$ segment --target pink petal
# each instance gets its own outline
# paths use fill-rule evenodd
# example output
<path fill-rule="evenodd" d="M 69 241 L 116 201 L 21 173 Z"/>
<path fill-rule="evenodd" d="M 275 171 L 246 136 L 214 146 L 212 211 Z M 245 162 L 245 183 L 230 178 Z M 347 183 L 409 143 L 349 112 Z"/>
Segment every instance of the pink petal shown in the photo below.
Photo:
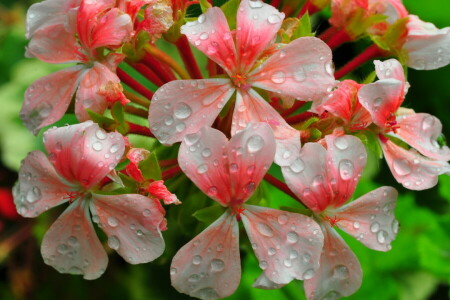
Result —
<path fill-rule="evenodd" d="M 185 135 L 199 131 L 204 126 L 211 126 L 217 116 L 234 92 L 234 89 L 228 79 L 209 79 L 205 80 L 178 80 L 167 83 L 158 89 L 153 96 L 149 112 L 149 117 L 150 129 L 160 142 L 166 145 L 170 145 L 181 140 Z"/>
<path fill-rule="evenodd" d="M 48 0 L 32 4 L 27 12 L 26 21 L 27 32 L 26 35 L 27 39 L 30 39 L 35 33 L 37 31 L 46 27 L 51 26 L 56 24 L 67 25 L 67 15 L 69 11 L 79 5 L 80 0 Z"/>
<path fill-rule="evenodd" d="M 262 272 L 260 276 L 256 279 L 252 286 L 252 287 L 261 289 L 270 290 L 274 289 L 278 289 L 284 286 L 284 284 L 277 284 L 272 281 L 266 276 L 264 272 Z"/>
<path fill-rule="evenodd" d="M 44 145 L 54 166 L 60 175 L 71 182 L 78 182 L 87 189 L 91 188 L 106 176 L 117 164 L 121 159 L 125 148 L 124 139 L 118 132 L 107 133 L 102 129 L 99 128 L 98 124 L 88 121 L 80 124 L 50 129 L 44 133 Z"/>
<path fill-rule="evenodd" d="M 370 114 L 374 123 L 380 127 L 385 128 L 394 115 L 394 114 L 403 102 L 404 88 L 404 83 L 396 79 L 383 79 L 374 83 L 368 84 L 360 88 L 358 95 L 359 100 L 361 104 Z"/>
<path fill-rule="evenodd" d="M 32 151 L 23 161 L 19 173 L 19 180 L 14 189 L 14 200 L 18 213 L 25 217 L 35 217 L 52 207 L 62 204 L 68 200 L 67 196 L 69 192 L 77 190 L 77 186 L 67 183 L 55 170 L 53 166 L 42 152 L 38 151 Z"/>
<path fill-rule="evenodd" d="M 41 128 L 57 121 L 64 115 L 69 105 L 77 87 L 83 71 L 84 66 L 78 65 L 48 75 L 37 80 L 26 90 L 24 102 L 20 113 L 20 117 L 28 129 L 36 135 Z"/>
<path fill-rule="evenodd" d="M 391 141 L 390 140 L 381 143 L 386 161 L 395 179 L 406 188 L 413 190 L 422 190 L 430 188 L 436 185 L 438 180 L 437 177 L 442 174 L 450 174 L 450 166 L 447 162 L 443 161 L 427 159 L 412 149 L 408 150 L 396 145 Z"/>
<path fill-rule="evenodd" d="M 334 194 L 331 205 L 338 207 L 345 203 L 353 194 L 362 172 L 367 162 L 367 155 L 366 150 L 362 142 L 354 136 L 347 135 L 338 137 L 331 135 L 327 135 L 326 138 L 327 146 L 328 175 Z"/>
<path fill-rule="evenodd" d="M 262 65 L 251 72 L 249 76 L 252 85 L 267 90 L 299 99 L 305 101 L 311 101 L 316 100 L 324 96 L 328 93 L 327 89 L 334 86 L 335 82 L 333 72 L 332 53 L 330 49 L 324 42 L 317 38 L 311 37 L 303 37 L 295 40 L 268 58 Z"/>
<path fill-rule="evenodd" d="M 359 240 L 362 243 L 369 248 L 380 251 L 387 251 L 391 249 L 390 243 L 394 240 L 398 230 L 399 224 L 394 215 L 394 211 L 398 194 L 396 190 L 392 187 L 384 186 L 372 191 L 334 211 L 330 211 L 328 214 L 335 217 L 337 221 L 337 226 Z"/>
<path fill-rule="evenodd" d="M 239 284 L 241 274 L 241 270 L 238 237 L 239 235 L 238 224 L 234 215 L 227 211 L 217 220 L 187 244 L 180 249 L 173 259 L 170 272 L 172 284 L 178 291 L 200 299 L 211 300 L 226 297 L 233 294 Z"/>
<path fill-rule="evenodd" d="M 408 13 L 401 0 L 384 0 L 380 1 L 369 1 L 370 14 L 381 14 L 387 17 L 386 21 L 388 24 L 392 24 L 399 19 L 407 17 Z"/>
<path fill-rule="evenodd" d="M 323 224 L 324 246 L 320 259 L 320 267 L 314 276 L 304 281 L 304 288 L 308 300 L 331 299 L 339 299 L 343 297 L 349 296 L 358 290 L 362 281 L 362 272 L 360 264 L 357 258 L 350 248 L 346 244 L 336 231 L 327 224 Z"/>
<path fill-rule="evenodd" d="M 230 180 L 230 186 L 233 197 L 234 205 L 243 203 L 250 197 L 266 173 L 273 161 L 276 147 L 273 133 L 271 127 L 265 123 L 250 123 L 246 129 L 239 132 L 231 138 L 228 148 L 228 157 Z"/>
<path fill-rule="evenodd" d="M 67 32 L 63 24 L 57 24 L 45 27 L 35 33 L 27 48 L 26 57 L 35 57 L 43 61 L 50 63 L 66 63 L 84 61 L 85 59 L 84 55 L 80 52 L 81 50 L 78 45 L 74 34 Z"/>
<path fill-rule="evenodd" d="M 159 200 L 163 200 L 164 204 L 167 205 L 173 204 L 177 205 L 181 204 L 181 203 L 175 194 L 171 193 L 167 188 L 163 180 L 158 180 L 150 183 L 147 189 L 149 193 L 149 196 L 153 197 Z"/>
<path fill-rule="evenodd" d="M 78 200 L 71 204 L 57 220 L 53 224 L 44 236 L 41 247 L 41 252 L 45 263 L 53 267 L 61 273 L 66 273 L 80 275 L 89 280 L 96 279 L 101 276 L 104 272 L 108 263 L 108 258 L 95 232 L 90 219 L 87 202 L 84 198 L 83 200 Z"/>
<path fill-rule="evenodd" d="M 404 83 L 406 82 L 405 77 L 403 66 L 401 64 L 397 59 L 389 59 L 384 61 L 376 60 L 374 61 L 376 73 L 378 78 L 381 80 L 386 79 L 395 79 L 400 81 Z"/>
<path fill-rule="evenodd" d="M 303 215 L 262 207 L 245 205 L 243 213 L 241 214 L 242 220 L 260 265 L 268 279 L 277 284 L 287 284 L 295 278 L 301 280 L 311 278 L 315 271 L 319 266 L 318 262 L 323 244 L 323 237 L 319 225 L 310 218 Z"/>
<path fill-rule="evenodd" d="M 109 247 L 117 251 L 128 263 L 135 264 L 146 263 L 152 261 L 157 258 L 163 253 L 165 245 L 160 231 L 160 227 L 164 220 L 164 211 L 159 202 L 138 194 L 112 195 L 105 195 L 93 194 L 93 202 L 91 206 L 91 211 L 94 217 L 95 222 L 99 223 L 102 229 L 108 237 L 108 243 Z"/>
<path fill-rule="evenodd" d="M 299 156 L 291 165 L 282 167 L 282 172 L 286 183 L 289 187 L 302 201 L 309 208 L 314 211 L 317 212 L 323 211 L 333 200 L 333 193 L 329 184 L 326 161 L 327 157 L 327 153 L 323 146 L 317 143 L 306 143 L 302 148 Z"/>
<path fill-rule="evenodd" d="M 402 49 L 408 53 L 407 61 L 407 65 L 412 68 L 419 70 L 428 70 L 437 69 L 445 66 L 450 63 L 450 27 L 439 29 L 430 23 L 421 21 L 417 16 L 410 15 L 408 25 L 407 23 L 408 32 L 407 39 Z"/>
<path fill-rule="evenodd" d="M 86 110 L 87 109 L 102 115 L 103 113 L 110 103 L 114 103 L 116 99 L 120 99 L 125 97 L 122 92 L 122 87 L 120 84 L 120 80 L 115 73 L 112 72 L 106 65 L 96 62 L 93 67 L 88 70 L 83 77 L 80 83 L 80 85 L 76 94 L 75 105 L 75 111 L 78 121 L 85 121 L 91 119 Z"/>
<path fill-rule="evenodd" d="M 416 114 L 406 115 L 397 117 L 397 125 L 398 127 L 395 132 L 397 136 L 426 156 L 433 159 L 444 161 L 450 160 L 450 150 L 447 145 L 440 147 L 437 140 L 442 134 L 442 124 L 439 119 L 431 115 L 424 113 L 418 113 Z"/>
<path fill-rule="evenodd" d="M 276 8 L 259 0 L 254 1 L 244 0 L 240 3 L 237 15 L 237 27 L 236 40 L 238 57 L 239 71 L 246 74 L 253 66 L 256 60 L 267 46 L 276 38 L 276 35 L 281 26 L 285 16 L 284 13 L 280 13 Z"/>
<path fill-rule="evenodd" d="M 190 134 L 186 136 L 184 141 L 181 145 L 178 154 L 178 161 L 180 166 L 183 171 L 206 195 L 225 206 L 231 201 L 230 178 L 227 157 L 226 159 L 228 141 L 224 134 L 218 130 L 207 127 L 203 127 L 198 133 Z"/>
<path fill-rule="evenodd" d="M 229 74 L 235 71 L 236 67 L 236 52 L 232 33 L 231 33 L 226 19 L 221 9 L 217 7 L 213 7 L 208 9 L 205 14 L 199 16 L 198 20 L 186 23 L 185 25 L 181 26 L 181 33 L 186 35 L 189 41 L 198 49 L 219 65 Z"/>
<path fill-rule="evenodd" d="M 84 46 L 88 46 L 90 49 L 94 49 L 102 47 L 116 48 L 121 46 L 121 44 L 125 42 L 131 38 L 133 30 L 133 24 L 130 16 L 124 13 L 117 8 L 113 8 L 103 15 L 98 17 L 98 23 L 94 25 L 90 34 L 90 44 Z"/>
<path fill-rule="evenodd" d="M 233 118 L 231 132 L 233 136 L 239 131 L 245 129 L 248 123 L 264 122 L 269 124 L 271 126 L 274 133 L 277 144 L 277 151 L 275 159 L 276 164 L 287 165 L 295 158 L 295 154 L 300 148 L 300 132 L 288 125 L 286 122 L 275 109 L 266 102 L 257 92 L 252 89 L 247 91 L 239 90 L 237 93 L 235 108 L 233 114 Z"/>

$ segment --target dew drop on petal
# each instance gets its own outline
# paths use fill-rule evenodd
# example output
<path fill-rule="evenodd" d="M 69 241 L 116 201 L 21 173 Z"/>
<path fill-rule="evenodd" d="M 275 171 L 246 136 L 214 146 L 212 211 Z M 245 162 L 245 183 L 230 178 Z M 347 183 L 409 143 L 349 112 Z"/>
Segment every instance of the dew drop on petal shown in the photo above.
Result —
<path fill-rule="evenodd" d="M 199 255 L 195 255 L 193 258 L 192 263 L 195 265 L 199 265 L 202 261 L 202 257 Z"/>
<path fill-rule="evenodd" d="M 259 232 L 264 236 L 269 237 L 273 237 L 274 234 L 272 228 L 267 225 L 268 224 L 261 223 L 257 223 L 256 227 Z"/>
<path fill-rule="evenodd" d="M 259 151 L 263 148 L 264 144 L 264 141 L 262 137 L 258 135 L 254 135 L 248 139 L 247 144 L 247 149 L 249 153 L 255 153 Z"/>
<path fill-rule="evenodd" d="M 380 224 L 377 222 L 375 222 L 371 224 L 370 229 L 372 233 L 375 233 L 379 231 L 380 229 Z"/>
<path fill-rule="evenodd" d="M 298 69 L 293 74 L 294 80 L 298 82 L 302 82 L 306 80 L 306 74 L 305 70 L 301 67 Z"/>
<path fill-rule="evenodd" d="M 280 214 L 282 215 L 279 215 L 277 219 L 279 224 L 281 225 L 285 225 L 288 221 L 288 216 L 284 214 Z"/>
<path fill-rule="evenodd" d="M 435 118 L 432 116 L 427 116 L 423 119 L 422 124 L 422 130 L 426 131 L 433 127 L 435 122 Z"/>
<path fill-rule="evenodd" d="M 393 162 L 393 166 L 394 170 L 397 174 L 401 176 L 405 176 L 411 174 L 411 169 L 409 165 L 409 162 L 405 159 L 395 159 Z"/>
<path fill-rule="evenodd" d="M 111 249 L 118 250 L 120 246 L 120 241 L 117 236 L 113 236 L 115 235 L 108 237 L 108 245 Z"/>
<path fill-rule="evenodd" d="M 343 265 L 336 265 L 333 270 L 333 277 L 340 279 L 345 279 L 349 277 L 349 271 L 347 267 Z"/>
<path fill-rule="evenodd" d="M 213 186 L 212 186 L 208 188 L 207 193 L 208 195 L 212 196 L 216 196 L 218 194 L 218 190 L 217 187 Z"/>
<path fill-rule="evenodd" d="M 265 270 L 268 266 L 267 262 L 263 260 L 261 261 L 260 261 L 259 265 L 262 270 Z"/>
<path fill-rule="evenodd" d="M 392 223 L 392 230 L 394 234 L 397 234 L 399 229 L 399 223 L 398 221 L 394 219 Z"/>
<path fill-rule="evenodd" d="M 293 231 L 287 233 L 287 241 L 292 244 L 297 243 L 299 238 L 297 233 Z"/>
<path fill-rule="evenodd" d="M 249 3 L 250 7 L 253 8 L 262 8 L 263 6 L 263 5 L 262 1 L 258 0 L 250 0 Z"/>
<path fill-rule="evenodd" d="M 339 171 L 340 177 L 344 180 L 348 180 L 352 178 L 354 174 L 354 168 L 353 164 L 350 160 L 346 159 L 344 159 L 339 162 Z"/>
<path fill-rule="evenodd" d="M 104 131 L 100 129 L 99 128 L 96 132 L 96 137 L 101 140 L 104 140 L 106 137 L 106 135 Z"/>
<path fill-rule="evenodd" d="M 208 170 L 208 166 L 205 164 L 201 164 L 203 165 L 198 166 L 197 171 L 199 174 L 203 174 L 207 172 Z"/>
<path fill-rule="evenodd" d="M 356 229 L 359 229 L 360 227 L 360 223 L 356 221 L 353 223 L 353 227 Z"/>
<path fill-rule="evenodd" d="M 383 230 L 380 230 L 377 234 L 377 238 L 378 242 L 382 244 L 386 243 L 386 240 L 388 236 L 387 232 Z"/>
<path fill-rule="evenodd" d="M 109 216 L 107 219 L 108 225 L 112 227 L 117 227 L 118 225 L 118 221 L 115 217 Z"/>
<path fill-rule="evenodd" d="M 344 136 L 339 137 L 335 138 L 334 143 L 335 146 L 340 150 L 346 150 L 348 147 L 349 146 L 347 138 Z"/>
<path fill-rule="evenodd" d="M 310 279 L 314 276 L 315 272 L 313 269 L 310 269 L 306 270 L 303 274 L 303 278 L 306 280 Z"/>
<path fill-rule="evenodd" d="M 101 151 L 103 148 L 103 146 L 101 142 L 98 141 L 96 142 L 92 145 L 92 148 L 96 151 Z"/>
<path fill-rule="evenodd" d="M 238 166 L 236 163 L 232 163 L 231 165 L 230 163 L 230 172 L 235 173 L 237 172 L 239 167 Z"/>
<path fill-rule="evenodd" d="M 268 19 L 267 19 L 270 24 L 276 24 L 282 21 L 282 20 L 279 14 L 273 14 L 269 16 Z"/>
<path fill-rule="evenodd" d="M 302 159 L 298 158 L 290 165 L 290 167 L 291 171 L 295 173 L 299 173 L 303 171 L 305 167 L 305 164 Z"/>
<path fill-rule="evenodd" d="M 191 107 L 187 104 L 183 102 L 179 102 L 174 108 L 174 114 L 176 118 L 181 119 L 185 119 L 189 117 L 192 113 L 192 111 Z"/>
<path fill-rule="evenodd" d="M 219 272 L 223 271 L 223 270 L 225 266 L 225 262 L 220 259 L 213 259 L 211 262 L 211 268 L 212 272 Z"/>
<path fill-rule="evenodd" d="M 202 14 L 202 16 L 201 14 L 198 18 L 198 23 L 202 24 L 203 23 L 206 21 L 206 16 Z"/>
<path fill-rule="evenodd" d="M 272 82 L 279 84 L 285 82 L 286 78 L 284 72 L 280 71 L 276 71 L 278 72 L 274 72 L 271 77 Z"/>
<path fill-rule="evenodd" d="M 275 255 L 276 251 L 276 249 L 271 247 L 268 249 L 268 255 L 271 256 Z"/>

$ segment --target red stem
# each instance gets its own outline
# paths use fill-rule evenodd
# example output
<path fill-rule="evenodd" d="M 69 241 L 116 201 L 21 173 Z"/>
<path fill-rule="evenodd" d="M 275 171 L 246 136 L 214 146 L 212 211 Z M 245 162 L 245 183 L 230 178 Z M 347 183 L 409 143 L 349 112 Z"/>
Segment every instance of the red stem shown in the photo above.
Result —
<path fill-rule="evenodd" d="M 328 28 L 317 37 L 319 38 L 326 42 L 338 32 L 340 30 L 337 28 L 332 26 Z"/>
<path fill-rule="evenodd" d="M 273 176 L 269 174 L 267 174 L 264 176 L 264 180 L 265 180 L 275 187 L 282 191 L 297 201 L 304 205 L 300 199 L 291 191 L 287 185 L 278 179 Z"/>
<path fill-rule="evenodd" d="M 152 92 L 146 88 L 137 81 L 130 76 L 121 69 L 117 67 L 117 74 L 120 80 L 132 89 L 140 94 L 150 100 L 153 96 L 153 92 Z"/>
<path fill-rule="evenodd" d="M 162 172 L 162 178 L 163 180 L 167 180 L 173 178 L 175 176 L 179 173 L 181 173 L 181 167 L 180 169 L 179 165 L 177 165 L 169 169 Z"/>
<path fill-rule="evenodd" d="M 176 79 L 176 78 L 171 69 L 168 67 L 164 65 L 159 61 L 147 53 L 143 58 L 142 62 L 157 73 L 165 83 Z"/>
<path fill-rule="evenodd" d="M 347 33 L 344 29 L 341 29 L 327 41 L 328 46 L 333 50 L 337 48 L 343 44 L 352 40 L 352 39 Z"/>
<path fill-rule="evenodd" d="M 130 67 L 131 66 L 137 71 L 150 81 L 156 85 L 159 86 L 163 85 L 164 83 L 158 75 L 151 69 L 145 65 L 141 63 L 133 63 L 129 62 Z"/>
<path fill-rule="evenodd" d="M 311 112 L 302 112 L 304 113 L 287 118 L 286 117 L 286 122 L 290 124 L 295 124 L 300 122 L 305 121 L 311 118 L 312 117 L 316 116 L 316 114 Z"/>
<path fill-rule="evenodd" d="M 344 76 L 350 72 L 356 69 L 363 64 L 368 61 L 375 58 L 386 55 L 386 52 L 381 49 L 375 44 L 374 43 L 348 63 L 342 67 L 342 68 L 335 72 L 335 78 L 338 79 L 342 78 Z"/>
<path fill-rule="evenodd" d="M 178 160 L 176 159 L 168 159 L 166 160 L 160 160 L 159 163 L 160 167 L 167 167 L 172 166 L 178 163 Z"/>
<path fill-rule="evenodd" d="M 300 108 L 308 102 L 296 100 L 292 107 L 288 109 L 287 109 L 280 114 L 284 117 L 287 117 L 298 110 Z"/>
<path fill-rule="evenodd" d="M 185 35 L 182 35 L 175 44 L 183 61 L 186 68 L 191 78 L 196 79 L 202 79 L 203 77 L 198 66 L 197 61 L 196 61 L 189 43 Z"/>
<path fill-rule="evenodd" d="M 128 133 L 141 135 L 144 136 L 150 137 L 154 137 L 154 135 L 153 135 L 148 127 L 143 126 L 129 122 L 127 122 L 127 123 L 129 127 Z"/>
<path fill-rule="evenodd" d="M 270 4 L 274 7 L 276 8 L 280 8 L 279 7 L 281 3 L 281 0 L 272 0 Z"/>
<path fill-rule="evenodd" d="M 313 4 L 308 0 L 303 6 L 297 17 L 300 18 L 301 18 L 307 11 L 309 15 L 312 15 L 319 11 L 319 8 Z"/>
<path fill-rule="evenodd" d="M 208 69 L 209 77 L 213 77 L 213 76 L 217 75 L 217 64 L 215 62 L 208 58 L 207 69 Z"/>

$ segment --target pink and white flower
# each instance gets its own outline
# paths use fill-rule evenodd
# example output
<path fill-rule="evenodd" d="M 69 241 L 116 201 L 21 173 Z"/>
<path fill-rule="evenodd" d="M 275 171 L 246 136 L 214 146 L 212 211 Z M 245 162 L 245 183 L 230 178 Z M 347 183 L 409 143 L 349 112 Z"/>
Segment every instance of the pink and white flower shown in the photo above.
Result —
<path fill-rule="evenodd" d="M 299 132 L 291 127 L 286 122 L 253 87 L 302 100 L 313 101 L 323 96 L 334 82 L 330 48 L 319 39 L 311 37 L 300 38 L 287 45 L 280 45 L 280 49 L 268 57 L 264 57 L 264 50 L 272 44 L 284 18 L 284 14 L 273 7 L 260 1 L 242 0 L 237 13 L 237 28 L 234 33 L 229 28 L 224 13 L 217 7 L 210 8 L 194 22 L 189 22 L 181 28 L 181 32 L 187 36 L 190 42 L 224 70 L 230 78 L 222 78 L 195 80 L 177 80 L 166 84 L 156 91 L 149 112 L 150 129 L 162 144 L 170 145 L 181 140 L 185 135 L 197 132 L 204 126 L 211 126 L 222 109 L 236 91 L 231 130 L 231 136 L 245 128 L 249 122 L 265 122 L 271 125 L 277 141 L 277 155 L 274 161 L 279 164 L 290 164 L 289 153 L 299 152 L 300 144 Z"/>
<path fill-rule="evenodd" d="M 37 80 L 26 90 L 24 104 L 19 115 L 29 130 L 36 134 L 40 128 L 52 124 L 63 116 L 70 104 L 75 93 L 75 112 L 78 120 L 83 121 L 89 119 L 86 108 L 101 114 L 113 102 L 119 101 L 123 104 L 128 102 L 122 91 L 120 81 L 115 72 L 118 63 L 123 59 L 123 55 L 111 53 L 104 58 L 99 52 L 99 48 L 115 49 L 130 37 L 133 27 L 130 16 L 115 8 L 115 1 L 111 0 L 93 1 L 81 0 L 79 8 L 74 7 L 77 2 L 69 1 L 64 5 L 56 4 L 56 1 L 47 0 L 31 8 L 28 17 L 29 35 L 31 39 L 27 49 L 27 55 L 51 63 L 80 63 L 76 65 L 51 74 Z M 46 21 L 49 6 L 51 6 L 54 17 Z"/>
<path fill-rule="evenodd" d="M 158 200 L 153 200 L 139 194 L 109 195 L 99 190 L 99 182 L 111 172 L 122 158 L 125 148 L 124 138 L 118 133 L 107 133 L 94 123 L 87 121 L 80 124 L 50 129 L 44 133 L 44 145 L 49 157 L 40 151 L 33 151 L 25 158 L 19 171 L 19 181 L 15 188 L 14 194 L 16 209 L 23 217 L 35 217 L 55 206 L 68 202 L 70 205 L 48 230 L 43 239 L 41 250 L 45 263 L 53 267 L 62 273 L 80 274 L 86 279 L 96 279 L 105 271 L 108 261 L 108 257 L 94 230 L 91 219 L 107 234 L 109 247 L 115 250 L 128 262 L 133 264 L 149 262 L 160 256 L 164 249 L 164 241 L 159 230 L 165 226 L 164 211 Z"/>
<path fill-rule="evenodd" d="M 237 133 L 228 141 L 224 134 L 212 128 L 204 127 L 198 133 L 186 135 L 179 151 L 179 164 L 188 177 L 206 194 L 223 206 L 227 208 L 224 214 L 191 241 L 180 249 L 174 258 L 171 267 L 172 285 L 180 292 L 203 299 L 216 299 L 231 295 L 236 289 L 240 281 L 241 271 L 239 248 L 239 239 L 238 220 L 242 220 L 260 265 L 268 279 L 279 284 L 285 284 L 294 279 L 310 278 L 318 266 L 318 261 L 323 243 L 323 237 L 317 224 L 307 216 L 264 207 L 259 207 L 245 204 L 256 188 L 271 164 L 275 153 L 275 140 L 270 126 L 264 123 L 252 123 L 245 129 Z"/>
<path fill-rule="evenodd" d="M 299 157 L 294 164 L 281 168 L 288 187 L 301 199 L 306 206 L 312 210 L 316 220 L 320 222 L 324 236 L 324 246 L 320 260 L 320 266 L 315 275 L 304 282 L 305 291 L 308 299 L 322 299 L 327 296 L 335 299 L 353 294 L 360 286 L 362 278 L 362 271 L 357 258 L 339 235 L 333 228 L 335 226 L 347 232 L 369 248 L 380 251 L 387 251 L 391 248 L 390 244 L 397 234 L 398 224 L 393 213 L 397 196 L 397 191 L 391 187 L 381 187 L 347 204 L 353 193 L 366 163 L 367 155 L 363 144 L 355 137 L 346 135 L 342 136 L 329 135 L 325 138 L 327 149 L 317 143 L 308 143 L 303 146 Z"/>

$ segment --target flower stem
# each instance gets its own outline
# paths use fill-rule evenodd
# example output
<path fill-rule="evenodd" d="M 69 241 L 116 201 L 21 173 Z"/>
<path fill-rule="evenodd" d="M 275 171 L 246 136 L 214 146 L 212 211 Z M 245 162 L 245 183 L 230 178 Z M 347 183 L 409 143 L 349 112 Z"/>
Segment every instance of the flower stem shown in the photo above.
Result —
<path fill-rule="evenodd" d="M 32 233 L 32 229 L 34 222 L 30 221 L 27 221 L 21 228 L 8 237 L 2 241 L 0 243 L 0 262 L 3 262 L 4 260 L 12 251 L 13 250 L 20 245 L 26 240 L 31 237 Z"/>
<path fill-rule="evenodd" d="M 146 88 L 121 69 L 117 67 L 117 74 L 120 80 L 132 89 L 140 94 L 150 100 L 153 96 L 153 92 L 152 92 Z"/>
<path fill-rule="evenodd" d="M 178 164 L 178 161 L 175 157 L 174 159 L 160 160 L 159 163 L 160 167 L 167 167 L 172 166 Z"/>
<path fill-rule="evenodd" d="M 150 101 L 147 99 L 139 96 L 131 92 L 127 91 L 123 91 L 124 95 L 132 102 L 142 106 L 148 108 L 150 104 Z"/>
<path fill-rule="evenodd" d="M 287 118 L 286 117 L 286 122 L 290 124 L 294 124 L 305 121 L 311 118 L 312 117 L 316 116 L 316 114 L 311 112 L 303 112 L 303 113 Z"/>
<path fill-rule="evenodd" d="M 300 108 L 308 102 L 296 100 L 292 107 L 283 111 L 281 115 L 284 117 L 287 117 L 298 110 Z"/>
<path fill-rule="evenodd" d="M 181 79 L 190 79 L 190 77 L 186 70 L 182 68 L 179 64 L 163 51 L 152 45 L 149 44 L 145 46 L 145 50 L 150 54 L 152 55 L 160 61 L 166 64 L 179 75 Z"/>
<path fill-rule="evenodd" d="M 336 34 L 339 30 L 339 29 L 333 26 L 331 26 L 328 28 L 317 37 L 326 42 Z"/>
<path fill-rule="evenodd" d="M 264 181 L 265 180 L 271 184 L 273 186 L 284 192 L 284 193 L 288 195 L 303 205 L 304 205 L 300 199 L 291 191 L 287 185 L 278 179 L 271 175 L 267 173 L 264 177 Z"/>
<path fill-rule="evenodd" d="M 308 1 L 304 4 L 297 17 L 300 18 L 306 13 L 307 13 L 310 15 L 312 15 L 319 11 L 319 8 L 313 4 L 308 0 L 306 0 Z"/>
<path fill-rule="evenodd" d="M 128 105 L 127 105 L 125 106 L 124 107 L 125 111 L 130 114 L 142 117 L 147 119 L 148 117 L 148 111 L 144 109 L 143 109 Z"/>
<path fill-rule="evenodd" d="M 366 62 L 370 60 L 381 56 L 385 56 L 386 52 L 381 49 L 375 44 L 374 44 L 370 46 L 369 47 L 340 69 L 335 73 L 335 78 L 338 79 L 342 78 L 344 76 L 350 72 L 356 69 L 360 66 Z"/>
<path fill-rule="evenodd" d="M 165 180 L 171 179 L 172 178 L 178 174 L 181 173 L 181 167 L 180 169 L 179 165 L 175 165 L 177 166 L 172 167 L 167 170 L 163 171 L 162 175 L 162 179 Z"/>
<path fill-rule="evenodd" d="M 127 63 L 151 82 L 158 86 L 160 86 L 164 84 L 162 80 L 152 69 L 141 63 L 137 63 L 127 62 Z"/>
<path fill-rule="evenodd" d="M 172 71 L 169 67 L 164 65 L 152 56 L 148 54 L 146 54 L 143 58 L 142 63 L 143 63 L 148 67 L 153 70 L 159 75 L 163 82 L 163 83 L 167 83 L 168 82 L 176 79 L 176 78 Z"/>
<path fill-rule="evenodd" d="M 352 39 L 347 33 L 344 29 L 342 29 L 338 31 L 332 37 L 331 36 L 327 42 L 328 46 L 333 50 L 337 48 L 343 44 L 352 40 Z"/>
<path fill-rule="evenodd" d="M 196 61 L 189 43 L 186 37 L 187 36 L 182 35 L 175 44 L 183 61 L 185 66 L 191 77 L 191 78 L 196 79 L 202 79 L 203 77 L 198 66 L 197 61 Z"/>
<path fill-rule="evenodd" d="M 207 67 L 208 72 L 209 76 L 209 77 L 213 77 L 213 76 L 217 75 L 217 64 L 215 62 L 208 58 Z"/>
<path fill-rule="evenodd" d="M 154 138 L 154 135 L 153 135 L 148 127 L 142 126 L 134 123 L 128 122 L 127 123 L 127 124 L 129 128 L 128 133 L 133 134 L 135 134 Z"/>

